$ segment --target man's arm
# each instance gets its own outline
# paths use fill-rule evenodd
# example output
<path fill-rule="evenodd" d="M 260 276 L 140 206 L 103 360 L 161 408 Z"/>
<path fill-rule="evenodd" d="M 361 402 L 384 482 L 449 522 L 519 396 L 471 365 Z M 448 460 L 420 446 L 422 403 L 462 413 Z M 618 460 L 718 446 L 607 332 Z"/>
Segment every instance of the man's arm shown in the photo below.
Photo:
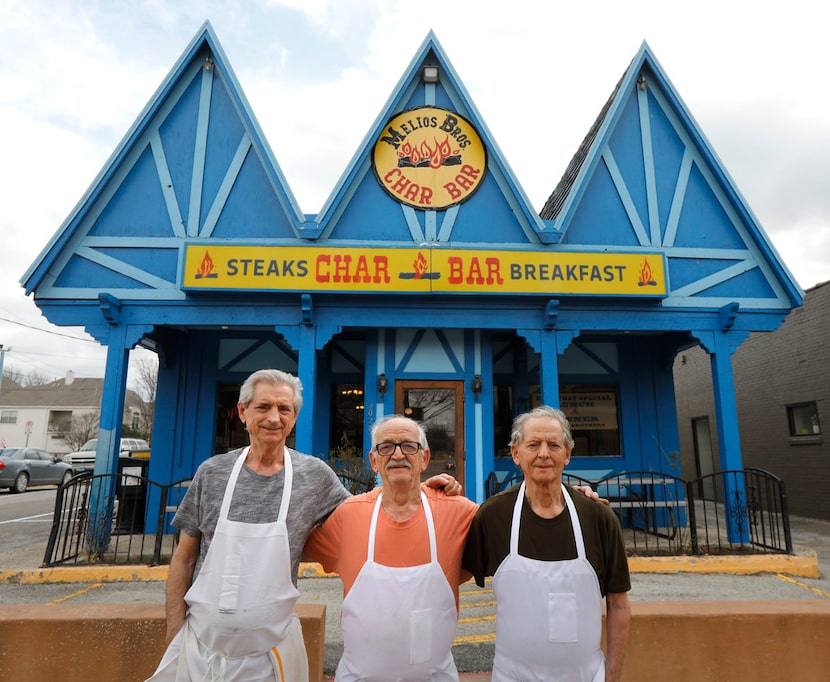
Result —
<path fill-rule="evenodd" d="M 630 606 L 627 592 L 606 594 L 606 628 L 607 632 L 606 653 L 606 682 L 619 682 L 622 678 L 622 670 L 626 652 L 630 623 Z"/>
<path fill-rule="evenodd" d="M 184 623 L 187 612 L 186 604 L 184 597 L 192 582 L 195 565 L 199 557 L 200 545 L 200 538 L 192 536 L 183 530 L 180 534 L 179 542 L 171 560 L 168 575 L 165 606 L 167 627 L 165 647 L 169 644 Z"/>

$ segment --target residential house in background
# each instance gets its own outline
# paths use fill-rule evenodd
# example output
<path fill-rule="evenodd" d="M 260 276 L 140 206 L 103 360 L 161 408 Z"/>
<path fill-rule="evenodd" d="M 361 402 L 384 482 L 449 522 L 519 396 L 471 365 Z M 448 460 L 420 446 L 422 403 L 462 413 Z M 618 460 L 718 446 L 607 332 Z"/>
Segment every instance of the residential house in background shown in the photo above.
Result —
<path fill-rule="evenodd" d="M 0 441 L 10 447 L 25 446 L 40 448 L 54 454 L 65 454 L 74 450 L 63 440 L 72 425 L 72 420 L 86 414 L 99 414 L 104 380 L 100 378 L 76 378 L 70 370 L 65 378 L 42 385 L 21 387 L 10 381 L 5 381 L 0 389 Z M 141 398 L 133 390 L 126 390 L 123 424 L 134 429 L 143 429 L 146 408 Z"/>
<path fill-rule="evenodd" d="M 764 469 L 783 479 L 787 488 L 790 513 L 830 520 L 830 505 L 826 492 L 830 482 L 830 441 L 824 433 L 830 426 L 830 281 L 808 289 L 802 307 L 792 310 L 781 327 L 771 333 L 751 334 L 732 357 L 743 466 Z M 708 356 L 700 346 L 678 354 L 673 363 L 684 477 L 689 479 L 718 470 L 719 455 L 713 385 Z"/>

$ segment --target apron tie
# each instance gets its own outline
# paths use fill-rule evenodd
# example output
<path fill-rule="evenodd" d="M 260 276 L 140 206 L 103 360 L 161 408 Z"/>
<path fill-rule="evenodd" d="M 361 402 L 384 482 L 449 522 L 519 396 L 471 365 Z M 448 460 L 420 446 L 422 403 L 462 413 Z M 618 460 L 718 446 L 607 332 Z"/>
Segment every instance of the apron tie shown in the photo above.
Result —
<path fill-rule="evenodd" d="M 207 674 L 210 674 L 210 682 L 224 682 L 227 666 L 227 657 L 223 652 L 215 651 L 207 658 L 207 672 L 204 679 L 207 680 Z M 218 660 L 219 668 L 218 675 L 214 670 L 214 664 Z"/>

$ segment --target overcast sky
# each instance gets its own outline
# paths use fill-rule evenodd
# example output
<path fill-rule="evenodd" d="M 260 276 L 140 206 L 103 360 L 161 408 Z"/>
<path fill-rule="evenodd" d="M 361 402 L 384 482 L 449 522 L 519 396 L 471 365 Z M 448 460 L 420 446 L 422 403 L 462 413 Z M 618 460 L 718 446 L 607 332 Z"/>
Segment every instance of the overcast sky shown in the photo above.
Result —
<path fill-rule="evenodd" d="M 78 376 L 104 376 L 105 351 L 79 328 L 57 328 L 48 323 L 18 282 L 64 221 L 206 19 L 210 21 L 303 213 L 318 213 L 429 30 L 433 30 L 534 207 L 539 211 L 621 75 L 645 39 L 800 286 L 806 289 L 830 278 L 830 90 L 827 85 L 830 48 L 826 25 L 815 0 L 771 4 L 726 0 L 685 3 L 606 0 L 598 2 L 439 0 L 261 0 L 240 1 L 0 0 L 0 232 L 3 248 L 0 264 L 0 344 L 13 349 L 5 355 L 5 366 L 56 378 L 71 370 Z"/>

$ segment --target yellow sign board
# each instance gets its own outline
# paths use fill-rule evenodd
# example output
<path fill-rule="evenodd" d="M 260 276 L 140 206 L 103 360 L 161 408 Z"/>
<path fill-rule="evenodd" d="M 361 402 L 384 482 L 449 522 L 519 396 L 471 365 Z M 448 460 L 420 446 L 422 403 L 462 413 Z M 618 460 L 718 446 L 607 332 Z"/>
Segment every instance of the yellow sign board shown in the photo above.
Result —
<path fill-rule="evenodd" d="M 182 288 L 188 290 L 317 291 L 335 293 L 373 293 L 512 294 L 633 296 L 663 297 L 667 295 L 664 258 L 659 252 L 644 253 L 546 252 L 453 249 L 437 247 L 409 248 L 354 248 L 307 246 L 245 246 L 223 244 L 190 244 L 186 245 Z"/>

